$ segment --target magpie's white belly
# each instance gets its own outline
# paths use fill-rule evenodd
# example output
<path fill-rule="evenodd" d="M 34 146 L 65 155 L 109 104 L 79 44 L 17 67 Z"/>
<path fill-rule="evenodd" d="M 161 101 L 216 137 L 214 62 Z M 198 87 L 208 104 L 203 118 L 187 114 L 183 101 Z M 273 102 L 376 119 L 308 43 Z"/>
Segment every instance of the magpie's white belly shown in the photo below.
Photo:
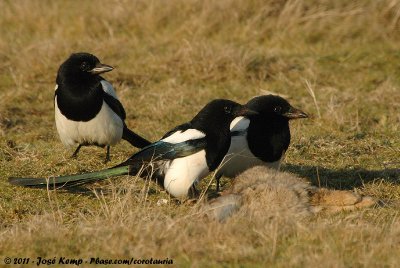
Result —
<path fill-rule="evenodd" d="M 171 162 L 167 168 L 165 175 L 164 182 L 164 188 L 173 196 L 179 198 L 183 198 L 187 197 L 188 192 L 190 188 L 194 182 L 200 180 L 209 174 L 209 169 L 206 162 L 205 149 L 198 152 L 189 156 L 175 159 Z"/>
<path fill-rule="evenodd" d="M 55 102 L 55 118 L 57 131 L 63 144 L 67 146 L 75 146 L 84 143 L 103 145 L 114 145 L 121 140 L 123 131 L 123 122 L 119 116 L 113 112 L 111 108 L 104 102 L 98 114 L 92 120 L 85 122 L 68 120 L 60 111 L 57 104 L 57 96 Z"/>
<path fill-rule="evenodd" d="M 266 167 L 279 170 L 283 154 L 280 160 L 273 162 L 265 162 L 259 159 L 253 155 L 248 146 L 247 141 L 247 134 L 240 136 L 233 136 L 231 139 L 231 145 L 227 154 L 224 158 L 220 166 L 217 171 L 216 178 L 222 175 L 231 178 L 236 176 L 242 172 L 252 167 L 257 166 L 266 166 Z"/>

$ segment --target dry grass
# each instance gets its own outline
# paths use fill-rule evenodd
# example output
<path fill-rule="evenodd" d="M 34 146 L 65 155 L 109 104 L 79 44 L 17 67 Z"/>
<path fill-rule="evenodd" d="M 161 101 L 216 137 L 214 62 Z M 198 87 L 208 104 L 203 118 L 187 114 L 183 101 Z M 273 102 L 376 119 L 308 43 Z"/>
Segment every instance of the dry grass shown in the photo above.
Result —
<path fill-rule="evenodd" d="M 169 257 L 181 266 L 315 266 L 341 267 L 354 266 L 397 266 L 399 259 L 399 227 L 400 107 L 399 50 L 400 2 L 394 0 L 320 1 L 291 0 L 287 1 L 194 1 L 173 0 L 169 1 L 22 1 L 0 1 L 0 256 L 98 256 L 106 258 L 126 256 L 143 257 Z M 293 139 L 283 168 L 308 179 L 317 185 L 338 189 L 354 189 L 383 200 L 380 206 L 360 211 L 310 217 L 297 221 L 296 217 L 250 218 L 233 218 L 222 224 L 208 220 L 197 214 L 197 206 L 192 204 L 178 204 L 153 184 L 148 185 L 135 178 L 124 178 L 100 185 L 95 196 L 92 192 L 64 193 L 9 187 L 6 177 L 13 175 L 47 175 L 73 173 L 104 168 L 103 159 L 104 151 L 97 148 L 84 148 L 78 160 L 68 159 L 72 151 L 62 147 L 55 130 L 53 116 L 53 92 L 55 76 L 59 64 L 73 51 L 87 51 L 98 55 L 102 61 L 118 68 L 105 76 L 114 83 L 127 111 L 127 125 L 150 139 L 157 139 L 170 128 L 189 119 L 210 99 L 222 97 L 244 102 L 253 96 L 269 91 L 287 96 L 293 105 L 298 106 L 313 115 L 313 119 L 296 122 L 292 125 Z M 124 142 L 112 148 L 112 165 L 125 159 L 136 150 Z M 168 199 L 168 204 L 157 206 L 157 200 Z M 224 180 L 224 188 L 229 187 L 229 181 Z"/>

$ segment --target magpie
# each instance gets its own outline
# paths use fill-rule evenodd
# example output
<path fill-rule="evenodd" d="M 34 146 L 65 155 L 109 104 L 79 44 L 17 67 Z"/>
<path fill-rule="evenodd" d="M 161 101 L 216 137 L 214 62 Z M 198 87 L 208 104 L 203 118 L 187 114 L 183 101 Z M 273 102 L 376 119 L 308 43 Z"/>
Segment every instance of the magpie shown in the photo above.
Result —
<path fill-rule="evenodd" d="M 100 76 L 100 74 L 113 70 L 113 67 L 101 63 L 97 57 L 88 53 L 74 53 L 64 62 L 60 66 L 57 74 L 54 101 L 55 105 L 55 120 L 58 133 L 63 144 L 67 146 L 78 146 L 71 157 L 76 157 L 82 146 L 95 145 L 102 147 L 106 146 L 107 150 L 106 157 L 106 162 L 110 160 L 110 145 L 114 145 L 119 142 L 121 138 L 126 140 L 136 147 L 142 148 L 150 144 L 150 142 L 128 129 L 124 121 L 126 118 L 126 113 L 121 103 L 118 99 L 115 90 L 109 82 Z"/>
<path fill-rule="evenodd" d="M 302 111 L 291 106 L 288 101 L 279 96 L 273 95 L 263 95 L 251 99 L 245 106 L 259 114 L 250 118 L 238 117 L 233 120 L 230 126 L 231 132 L 231 144 L 229 150 L 216 174 L 217 186 L 217 191 L 219 191 L 219 181 L 222 175 L 231 178 L 252 167 L 261 165 L 278 170 L 285 153 L 289 146 L 291 138 L 289 124 L 289 119 L 306 118 L 309 116 Z"/>
<path fill-rule="evenodd" d="M 194 184 L 206 176 L 217 168 L 228 151 L 231 142 L 230 129 L 230 122 L 238 116 L 247 117 L 255 116 L 256 112 L 233 101 L 221 99 L 210 101 L 190 122 L 178 126 L 165 134 L 160 140 L 147 146 L 122 163 L 112 168 L 90 173 L 54 177 L 47 180 L 43 178 L 9 178 L 10 184 L 33 187 L 60 186 L 74 186 L 105 179 L 112 176 L 131 174 L 138 174 L 145 178 L 150 177 L 168 192 L 172 196 L 179 198 L 195 195 Z"/>

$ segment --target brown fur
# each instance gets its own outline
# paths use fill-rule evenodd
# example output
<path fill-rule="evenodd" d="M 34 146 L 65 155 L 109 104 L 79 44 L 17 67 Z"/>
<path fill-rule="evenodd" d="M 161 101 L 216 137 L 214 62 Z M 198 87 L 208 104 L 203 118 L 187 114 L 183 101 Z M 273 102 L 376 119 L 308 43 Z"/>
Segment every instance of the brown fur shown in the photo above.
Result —
<path fill-rule="evenodd" d="M 363 197 L 355 192 L 330 190 L 323 188 L 319 188 L 312 186 L 304 179 L 289 173 L 272 170 L 265 167 L 258 166 L 250 169 L 237 176 L 231 188 L 223 192 L 221 196 L 212 200 L 201 209 L 210 217 L 222 221 L 229 217 L 235 213 L 248 217 L 267 217 L 291 214 L 298 217 L 308 216 L 322 211 L 331 212 L 335 212 L 343 210 L 351 210 L 363 207 L 371 206 L 376 202 L 370 197 Z"/>

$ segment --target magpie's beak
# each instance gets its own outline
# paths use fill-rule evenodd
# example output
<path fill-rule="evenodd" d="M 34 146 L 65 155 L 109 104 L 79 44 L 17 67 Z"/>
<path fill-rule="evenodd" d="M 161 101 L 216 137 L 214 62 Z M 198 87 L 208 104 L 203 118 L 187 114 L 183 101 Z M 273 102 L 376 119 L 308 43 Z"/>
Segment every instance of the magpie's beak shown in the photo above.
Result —
<path fill-rule="evenodd" d="M 240 116 L 244 116 L 246 117 L 258 115 L 259 113 L 246 107 L 247 106 L 243 106 L 236 111 L 234 111 L 234 116 L 236 117 Z"/>
<path fill-rule="evenodd" d="M 293 107 L 291 107 L 289 111 L 285 113 L 283 113 L 283 117 L 284 116 L 289 119 L 293 119 L 308 118 L 309 116 L 304 112 L 299 109 L 297 109 Z"/>
<path fill-rule="evenodd" d="M 92 74 L 99 74 L 111 71 L 114 69 L 113 67 L 108 65 L 99 63 L 99 64 L 96 65 L 93 69 L 89 71 Z"/>

